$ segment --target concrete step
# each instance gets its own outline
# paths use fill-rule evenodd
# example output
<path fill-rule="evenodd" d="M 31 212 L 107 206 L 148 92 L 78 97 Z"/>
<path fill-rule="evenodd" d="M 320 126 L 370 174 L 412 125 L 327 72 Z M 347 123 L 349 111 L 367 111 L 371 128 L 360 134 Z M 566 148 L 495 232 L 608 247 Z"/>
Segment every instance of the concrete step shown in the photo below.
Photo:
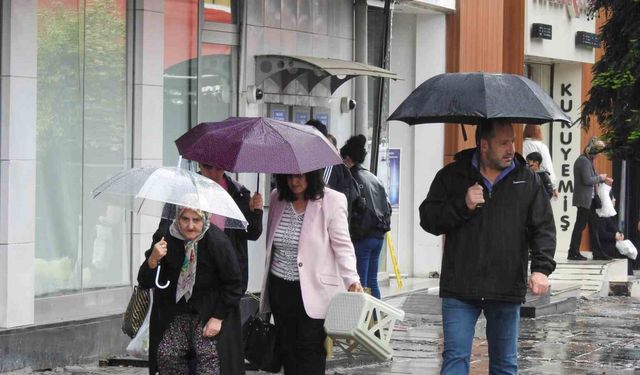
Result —
<path fill-rule="evenodd" d="M 550 277 L 551 283 L 567 283 L 580 285 L 580 296 L 592 296 L 592 295 L 605 296 L 609 295 L 611 283 L 625 283 L 628 281 L 627 276 L 627 266 L 626 259 L 615 259 L 608 261 L 596 261 L 592 260 L 582 261 L 571 261 L 564 259 L 557 260 L 556 270 Z"/>

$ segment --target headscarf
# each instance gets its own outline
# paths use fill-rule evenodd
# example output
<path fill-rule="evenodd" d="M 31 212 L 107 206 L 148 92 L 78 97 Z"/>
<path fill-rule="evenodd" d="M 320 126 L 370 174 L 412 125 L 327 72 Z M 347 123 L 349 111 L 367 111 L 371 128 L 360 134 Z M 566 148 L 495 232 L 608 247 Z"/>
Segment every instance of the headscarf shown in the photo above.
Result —
<path fill-rule="evenodd" d="M 596 137 L 592 137 L 589 141 L 588 145 L 585 148 L 585 154 L 591 157 L 603 151 L 605 147 L 605 145 L 603 141 L 602 141 Z"/>
<path fill-rule="evenodd" d="M 190 299 L 195 281 L 196 277 L 198 243 L 204 236 L 210 226 L 208 214 L 203 211 L 190 208 L 177 206 L 176 209 L 176 216 L 170 228 L 170 234 L 174 237 L 185 241 L 185 255 L 178 280 L 176 292 L 176 304 L 184 295 L 186 302 Z M 202 218 L 203 222 L 202 232 L 194 240 L 186 240 L 180 231 L 179 223 L 178 222 L 183 212 L 188 209 L 194 211 Z"/>

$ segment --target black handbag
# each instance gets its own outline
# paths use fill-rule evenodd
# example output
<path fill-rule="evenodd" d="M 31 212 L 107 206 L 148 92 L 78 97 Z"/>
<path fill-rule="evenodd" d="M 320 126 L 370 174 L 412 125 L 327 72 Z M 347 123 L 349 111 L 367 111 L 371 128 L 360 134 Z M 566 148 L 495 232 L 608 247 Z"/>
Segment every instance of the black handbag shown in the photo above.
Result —
<path fill-rule="evenodd" d="M 593 196 L 592 203 L 592 207 L 595 209 L 601 209 L 602 207 L 602 202 L 600 198 L 597 193 Z"/>
<path fill-rule="evenodd" d="M 150 289 L 144 289 L 138 286 L 134 286 L 134 289 L 126 310 L 123 317 L 122 330 L 125 334 L 132 338 L 135 337 L 138 331 L 143 323 L 148 311 L 150 298 Z"/>
<path fill-rule="evenodd" d="M 246 333 L 245 358 L 252 364 L 256 366 L 261 370 L 274 373 L 278 373 L 282 366 L 281 358 L 279 354 L 276 339 L 277 334 L 275 325 L 271 324 L 269 313 L 264 320 L 258 313 L 249 319 Z"/>

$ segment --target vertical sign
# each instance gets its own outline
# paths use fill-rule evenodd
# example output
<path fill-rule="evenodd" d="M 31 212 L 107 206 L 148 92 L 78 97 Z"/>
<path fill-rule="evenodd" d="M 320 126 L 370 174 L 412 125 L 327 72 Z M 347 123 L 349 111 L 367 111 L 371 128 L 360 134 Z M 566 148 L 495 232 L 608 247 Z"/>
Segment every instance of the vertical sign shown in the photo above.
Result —
<path fill-rule="evenodd" d="M 400 181 L 400 156 L 401 150 L 398 148 L 390 148 L 388 151 L 389 179 L 389 199 L 392 206 L 395 209 L 399 207 Z"/>
<path fill-rule="evenodd" d="M 566 259 L 568 249 L 576 215 L 576 208 L 572 206 L 572 200 L 574 188 L 573 175 L 573 165 L 580 153 L 581 137 L 579 124 L 572 125 L 554 123 L 552 135 L 553 139 L 553 163 L 557 178 L 557 187 L 559 194 L 559 199 L 552 201 L 557 236 L 556 259 Z M 574 121 L 579 117 L 581 102 L 581 82 L 582 78 L 581 63 L 573 64 L 556 64 L 554 68 L 554 99 L 565 113 Z"/>

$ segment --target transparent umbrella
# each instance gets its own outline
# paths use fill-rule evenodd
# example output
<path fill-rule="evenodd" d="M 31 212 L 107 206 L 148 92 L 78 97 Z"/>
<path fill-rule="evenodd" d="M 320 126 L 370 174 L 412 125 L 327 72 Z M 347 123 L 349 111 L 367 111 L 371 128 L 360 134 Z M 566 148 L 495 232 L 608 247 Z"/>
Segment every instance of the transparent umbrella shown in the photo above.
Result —
<path fill-rule="evenodd" d="M 202 210 L 212 215 L 224 218 L 224 228 L 246 229 L 248 223 L 240 210 L 226 190 L 213 181 L 194 172 L 177 167 L 142 167 L 129 169 L 121 172 L 108 179 L 93 190 L 92 197 L 130 210 L 138 214 L 169 218 L 173 218 L 174 212 L 166 208 L 167 203 Z"/>
<path fill-rule="evenodd" d="M 176 205 L 201 210 L 220 218 L 226 228 L 246 229 L 248 223 L 241 211 L 226 190 L 213 181 L 194 172 L 178 167 L 143 167 L 129 169 L 121 172 L 108 179 L 93 190 L 92 197 L 130 210 L 136 213 L 172 219 L 175 215 L 175 208 L 171 205 Z M 156 287 L 165 288 L 170 284 L 160 285 L 158 281 L 160 270 L 158 265 L 156 276 Z"/>

